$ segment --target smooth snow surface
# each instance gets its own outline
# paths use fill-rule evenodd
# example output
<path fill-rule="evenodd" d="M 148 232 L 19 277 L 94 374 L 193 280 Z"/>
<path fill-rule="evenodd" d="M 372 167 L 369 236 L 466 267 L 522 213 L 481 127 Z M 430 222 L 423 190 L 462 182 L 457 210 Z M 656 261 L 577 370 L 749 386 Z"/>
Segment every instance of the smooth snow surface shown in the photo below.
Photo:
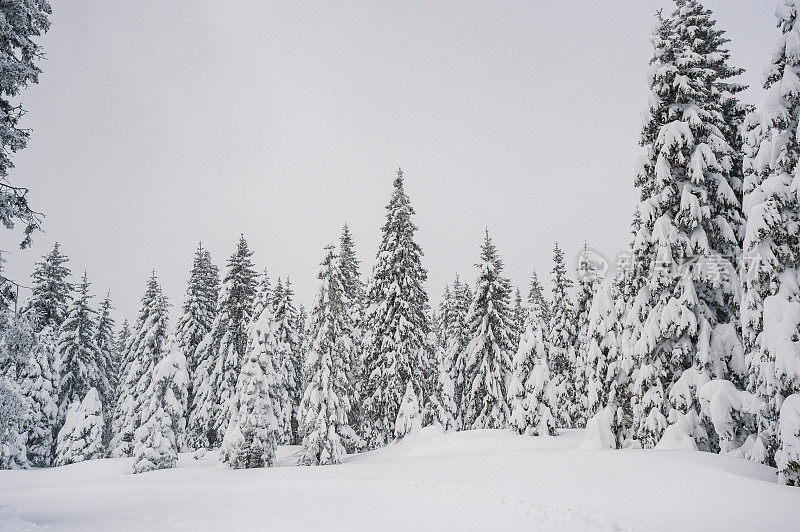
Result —
<path fill-rule="evenodd" d="M 48 526 L 55 530 L 206 529 L 347 530 L 792 530 L 800 520 L 800 489 L 777 485 L 774 469 L 733 457 L 683 451 L 633 450 L 576 451 L 583 438 L 582 431 L 564 431 L 557 437 L 521 437 L 509 431 L 487 430 L 442 434 L 426 429 L 413 437 L 374 452 L 347 457 L 341 466 L 295 467 L 293 454 L 298 447 L 278 447 L 277 468 L 235 471 L 217 464 L 217 452 L 209 452 L 196 461 L 189 452 L 181 455 L 178 468 L 131 475 L 131 458 L 106 459 L 43 470 L 0 471 L 0 530 L 25 530 Z"/>

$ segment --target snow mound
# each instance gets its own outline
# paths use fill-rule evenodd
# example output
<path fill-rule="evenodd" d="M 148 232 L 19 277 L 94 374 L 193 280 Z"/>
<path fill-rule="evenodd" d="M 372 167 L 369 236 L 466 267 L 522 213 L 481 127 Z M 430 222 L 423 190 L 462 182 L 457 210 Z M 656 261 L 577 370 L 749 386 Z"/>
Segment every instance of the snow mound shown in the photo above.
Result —
<path fill-rule="evenodd" d="M 667 427 L 655 448 L 661 450 L 697 451 L 697 446 L 695 441 L 690 434 L 689 426 L 683 414 L 675 416 L 675 422 Z"/>
<path fill-rule="evenodd" d="M 584 439 L 577 449 L 580 450 L 591 450 L 616 449 L 616 439 L 611 429 L 613 418 L 613 413 L 609 407 L 605 407 L 599 411 L 588 421 Z"/>
<path fill-rule="evenodd" d="M 196 460 L 190 452 L 179 455 L 178 467 L 140 475 L 130 475 L 131 458 L 93 460 L 50 469 L 0 471 L 0 502 L 13 508 L 1 514 L 0 530 L 28 530 L 38 525 L 56 530 L 233 529 L 302 530 L 597 530 L 662 529 L 671 530 L 794 529 L 800 520 L 800 489 L 777 485 L 775 469 L 731 456 L 697 452 L 637 450 L 603 451 L 575 451 L 586 438 L 583 430 L 565 430 L 555 437 L 521 436 L 510 430 L 484 430 L 442 433 L 428 427 L 414 436 L 368 453 L 346 456 L 342 464 L 317 467 L 295 467 L 297 447 L 278 446 L 275 468 L 233 470 L 219 465 L 217 449 Z M 674 511 L 664 511 L 666 500 Z"/>

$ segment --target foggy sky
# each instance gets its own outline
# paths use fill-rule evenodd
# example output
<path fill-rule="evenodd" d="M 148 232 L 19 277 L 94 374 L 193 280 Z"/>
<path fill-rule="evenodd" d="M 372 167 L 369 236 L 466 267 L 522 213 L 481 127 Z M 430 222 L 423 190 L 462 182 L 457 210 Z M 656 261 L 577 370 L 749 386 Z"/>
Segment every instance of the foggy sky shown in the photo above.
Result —
<path fill-rule="evenodd" d="M 317 284 L 316 275 L 326 243 L 337 242 L 343 223 L 350 223 L 365 276 L 372 267 L 395 171 L 401 165 L 413 206 L 434 306 L 456 270 L 472 282 L 483 228 L 488 226 L 513 282 L 525 292 L 532 267 L 549 286 L 553 240 L 561 242 L 571 267 L 583 240 L 610 259 L 625 248 L 637 196 L 633 181 L 642 111 L 647 103 L 646 75 L 652 51 L 649 39 L 658 7 L 673 8 L 667 0 L 480 2 L 272 2 L 87 1 L 53 3 L 52 29 L 42 41 L 47 56 L 39 84 L 23 91 L 24 126 L 34 129 L 28 148 L 14 157 L 13 183 L 30 187 L 32 207 L 46 213 L 45 232 L 36 235 L 32 249 L 18 251 L 19 233 L 0 232 L 0 249 L 10 250 L 6 274 L 29 285 L 33 263 L 60 241 L 76 280 L 85 268 L 98 296 L 110 287 L 118 318 L 135 318 L 150 269 L 155 268 L 175 311 L 181 306 L 194 251 L 200 240 L 221 268 L 234 249 L 239 233 L 245 233 L 259 268 L 268 267 L 272 277 L 291 275 L 299 300 L 309 307 Z M 747 68 L 745 100 L 761 102 L 760 78 L 776 38 L 773 0 L 707 0 L 732 42 L 733 64 Z"/>

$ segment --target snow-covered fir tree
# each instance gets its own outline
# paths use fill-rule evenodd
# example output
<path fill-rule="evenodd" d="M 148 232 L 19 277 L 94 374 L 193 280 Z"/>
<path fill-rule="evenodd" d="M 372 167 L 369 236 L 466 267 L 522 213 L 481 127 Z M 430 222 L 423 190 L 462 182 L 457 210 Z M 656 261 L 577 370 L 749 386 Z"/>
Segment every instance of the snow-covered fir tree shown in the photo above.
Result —
<path fill-rule="evenodd" d="M 518 345 L 520 339 L 525 330 L 525 323 L 527 311 L 519 288 L 515 288 L 514 296 L 513 317 L 514 321 L 514 334 L 512 337 L 512 345 Z"/>
<path fill-rule="evenodd" d="M 413 387 L 413 384 L 409 381 L 406 388 L 398 413 L 395 423 L 395 439 L 401 439 L 407 435 L 419 431 L 422 427 L 422 419 L 418 397 Z"/>
<path fill-rule="evenodd" d="M 303 465 L 322 465 L 339 463 L 346 452 L 346 447 L 360 448 L 360 439 L 350 425 L 349 416 L 355 397 L 355 391 L 351 379 L 352 370 L 348 367 L 353 359 L 353 322 L 344 285 L 344 278 L 334 246 L 328 246 L 318 277 L 321 281 L 309 320 L 309 335 L 311 342 L 306 367 L 308 382 L 300 408 L 300 421 L 303 440 L 299 463 Z"/>
<path fill-rule="evenodd" d="M 464 402 L 465 372 L 465 362 L 466 348 L 470 340 L 470 332 L 468 327 L 467 320 L 473 297 L 472 292 L 468 284 L 461 281 L 457 274 L 453 283 L 452 304 L 449 310 L 445 333 L 446 334 L 444 359 L 451 372 L 450 378 L 453 383 L 453 401 L 456 407 L 454 423 L 457 429 L 464 428 L 463 421 L 466 406 Z"/>
<path fill-rule="evenodd" d="M 66 317 L 68 308 L 72 297 L 73 286 L 68 280 L 71 274 L 70 269 L 65 265 L 69 260 L 67 256 L 61 253 L 59 243 L 55 242 L 52 252 L 42 257 L 42 261 L 36 263 L 32 276 L 32 294 L 26 305 L 26 309 L 35 313 L 36 317 L 35 326 L 36 333 L 45 328 L 57 331 Z"/>
<path fill-rule="evenodd" d="M 89 281 L 85 272 L 77 289 L 76 297 L 69 306 L 66 317 L 61 325 L 57 345 L 59 373 L 59 417 L 63 420 L 68 407 L 73 403 L 80 403 L 91 388 L 96 388 L 102 402 L 107 401 L 110 388 L 104 369 L 103 355 L 97 344 L 97 324 L 96 311 L 90 307 Z"/>
<path fill-rule="evenodd" d="M 353 307 L 360 313 L 363 309 L 363 305 L 365 294 L 365 288 L 361 278 L 360 267 L 360 262 L 356 254 L 354 238 L 347 224 L 345 224 L 340 237 L 339 255 L 340 265 L 344 279 L 344 284 L 347 296 L 352 303 Z"/>
<path fill-rule="evenodd" d="M 538 435 L 556 435 L 556 420 L 553 413 L 556 403 L 556 391 L 551 381 L 548 361 L 547 332 L 546 319 L 541 296 L 541 288 L 535 270 L 531 280 L 527 303 L 528 307 L 526 314 L 525 328 L 512 361 L 512 374 L 509 382 L 508 399 L 511 414 L 509 422 L 510 426 L 521 434 Z"/>
<path fill-rule="evenodd" d="M 27 199 L 28 190 L 24 187 L 11 185 L 8 172 L 14 167 L 10 155 L 25 148 L 30 134 L 30 129 L 20 127 L 19 121 L 26 111 L 18 104 L 18 97 L 22 88 L 37 83 L 41 70 L 36 63 L 45 55 L 35 39 L 48 31 L 50 25 L 49 16 L 52 12 L 48 0 L 33 2 L 22 0 L 4 2 L 0 7 L 4 21 L 0 43 L 0 68 L 5 74 L 0 92 L 0 108 L 3 118 L 0 123 L 0 225 L 13 230 L 17 221 L 22 222 L 24 237 L 20 245 L 21 249 L 27 248 L 32 242 L 32 233 L 41 228 L 42 215 L 30 208 Z"/>
<path fill-rule="evenodd" d="M 454 360 L 448 354 L 447 350 L 441 346 L 437 346 L 435 354 L 436 360 L 438 366 L 437 373 L 437 387 L 435 393 L 435 419 L 444 431 L 459 429 L 456 421 L 458 413 L 456 403 L 454 398 L 455 392 L 455 387 L 453 377 Z"/>
<path fill-rule="evenodd" d="M 365 306 L 363 350 L 366 378 L 362 392 L 364 421 L 370 447 L 375 448 L 384 445 L 394 437 L 394 424 L 407 381 L 411 381 L 420 392 L 424 404 L 427 400 L 434 383 L 434 371 L 429 367 L 430 357 L 427 337 L 431 327 L 427 311 L 428 296 L 424 285 L 427 279 L 427 272 L 421 264 L 422 250 L 413 238 L 417 228 L 411 220 L 414 210 L 404 189 L 403 172 L 398 170 L 391 198 L 387 206 L 386 221 L 382 229 L 382 236 L 377 258 L 367 289 Z"/>
<path fill-rule="evenodd" d="M 20 384 L 20 376 L 24 371 L 35 342 L 32 319 L 27 314 L 15 314 L 11 308 L 0 308 L 0 469 L 14 469 L 27 467 L 29 463 L 27 453 L 27 440 L 33 418 L 32 405 L 25 396 L 25 392 Z"/>
<path fill-rule="evenodd" d="M 100 355 L 99 359 L 101 372 L 108 384 L 104 406 L 104 413 L 106 417 L 104 425 L 107 431 L 105 443 L 108 444 L 114 407 L 118 390 L 120 377 L 120 359 L 114 334 L 115 321 L 111 313 L 114 309 L 111 300 L 110 289 L 99 305 L 98 313 L 96 342 Z"/>
<path fill-rule="evenodd" d="M 248 327 L 248 352 L 237 381 L 236 393 L 231 410 L 232 414 L 221 447 L 220 460 L 233 468 L 248 468 L 269 467 L 273 465 L 277 445 L 287 429 L 283 422 L 288 397 L 285 380 L 285 352 L 278 337 L 278 324 L 271 302 L 266 302 Z M 268 285 L 262 285 L 262 290 L 268 290 Z M 275 296 L 280 298 L 277 286 Z"/>
<path fill-rule="evenodd" d="M 119 377 L 121 382 L 125 375 L 125 369 L 127 364 L 126 353 L 126 347 L 131 335 L 131 331 L 130 324 L 127 318 L 124 318 L 116 337 L 116 347 L 119 358 Z"/>
<path fill-rule="evenodd" d="M 464 428 L 506 428 L 510 414 L 507 399 L 507 383 L 511 369 L 511 358 L 514 347 L 512 343 L 514 327 L 514 318 L 511 303 L 511 283 L 503 274 L 503 263 L 486 229 L 484 241 L 481 246 L 480 262 L 476 265 L 479 271 L 474 297 L 467 319 L 468 330 L 471 338 L 466 348 L 464 358 Z"/>
<path fill-rule="evenodd" d="M 627 444 L 631 437 L 633 416 L 631 400 L 630 379 L 632 360 L 622 357 L 620 334 L 622 326 L 621 319 L 622 310 L 615 300 L 611 285 L 601 284 L 597 289 L 590 308 L 589 319 L 587 360 L 588 388 L 588 403 L 587 420 L 604 408 L 608 408 L 608 415 L 603 418 L 610 422 L 609 430 L 614 436 L 617 449 Z"/>
<path fill-rule="evenodd" d="M 587 365 L 589 342 L 588 334 L 589 330 L 589 312 L 596 289 L 601 280 L 594 254 L 588 250 L 588 246 L 585 242 L 579 257 L 577 272 L 577 291 L 575 311 L 575 320 L 577 328 L 577 333 L 575 349 L 576 357 L 575 377 L 576 381 L 575 385 L 578 402 L 576 406 L 576 426 L 584 427 L 588 418 L 589 401 L 588 396 L 589 369 Z"/>
<path fill-rule="evenodd" d="M 763 77 L 768 93 L 760 115 L 753 115 L 748 119 L 745 169 L 747 173 L 745 187 L 748 220 L 744 247 L 747 256 L 742 309 L 742 323 L 750 372 L 748 387 L 765 404 L 758 412 L 758 445 L 761 449 L 754 458 L 778 467 L 782 482 L 793 485 L 800 485 L 800 440 L 797 409 L 800 389 L 800 345 L 796 342 L 800 331 L 800 201 L 798 194 L 800 186 L 797 175 L 800 146 L 798 142 L 800 94 L 797 89 L 800 72 L 800 51 L 796 44 L 800 38 L 797 1 L 781 0 L 776 10 L 780 35 L 772 56 L 772 60 Z"/>
<path fill-rule="evenodd" d="M 352 319 L 354 326 L 354 347 L 352 368 L 357 400 L 352 406 L 350 417 L 350 424 L 357 432 L 361 433 L 365 431 L 365 422 L 360 399 L 362 395 L 366 378 L 362 351 L 365 293 L 365 287 L 361 278 L 360 263 L 356 253 L 354 238 L 347 224 L 345 224 L 340 237 L 339 253 L 340 267 L 344 280 L 345 292 L 351 304 Z"/>
<path fill-rule="evenodd" d="M 446 347 L 448 334 L 447 329 L 451 319 L 451 313 L 454 306 L 454 299 L 451 290 L 450 285 L 446 283 L 445 289 L 433 322 L 435 328 L 437 339 L 437 345 L 442 348 Z"/>
<path fill-rule="evenodd" d="M 293 300 L 294 294 L 289 278 L 284 282 L 278 279 L 273 295 L 274 317 L 276 325 L 275 334 L 278 344 L 279 353 L 278 359 L 283 366 L 281 373 L 284 377 L 285 381 L 283 385 L 286 391 L 286 399 L 280 406 L 283 411 L 281 418 L 283 425 L 281 432 L 281 443 L 299 444 L 302 438 L 299 433 L 298 413 L 304 390 L 302 377 L 303 369 L 301 338 L 297 327 L 298 321 L 297 312 Z"/>
<path fill-rule="evenodd" d="M 690 415 L 697 410 L 697 380 L 726 377 L 734 369 L 721 353 L 698 347 L 711 345 L 710 337 L 736 319 L 735 302 L 738 296 L 738 280 L 734 266 L 738 256 L 742 220 L 741 207 L 735 188 L 740 187 L 741 177 L 731 176 L 733 152 L 722 130 L 724 126 L 723 98 L 730 107 L 732 97 L 727 64 L 724 33 L 716 29 L 710 12 L 693 0 L 678 0 L 676 9 L 669 18 L 660 18 L 653 36 L 654 54 L 650 74 L 651 97 L 640 144 L 647 150 L 636 181 L 641 193 L 641 223 L 634 242 L 634 254 L 643 271 L 636 298 L 641 304 L 640 312 L 645 316 L 640 335 L 633 348 L 638 367 L 634 385 L 638 405 L 634 412 L 637 436 L 645 447 L 654 445 L 661 438 L 671 406 L 667 399 L 669 395 L 682 414 Z M 689 424 L 694 440 L 707 439 L 698 423 Z M 671 390 L 688 370 L 678 389 Z"/>
<path fill-rule="evenodd" d="M 39 467 L 52 466 L 53 458 L 55 431 L 58 415 L 57 397 L 52 370 L 50 364 L 50 355 L 53 343 L 50 335 L 42 335 L 50 329 L 45 329 L 36 336 L 25 365 L 18 377 L 20 392 L 30 407 L 31 415 L 28 426 L 26 440 L 26 450 L 28 459 L 31 465 Z"/>
<path fill-rule="evenodd" d="M 186 359 L 190 378 L 193 378 L 199 362 L 196 357 L 197 348 L 211 328 L 216 314 L 216 306 L 219 288 L 219 280 L 217 267 L 212 263 L 209 251 L 203 248 L 202 244 L 198 244 L 190 273 L 181 314 L 176 325 L 176 340 Z M 190 402 L 194 396 L 190 385 Z"/>
<path fill-rule="evenodd" d="M 65 422 L 58 435 L 56 455 L 56 465 L 60 466 L 104 457 L 106 450 L 103 442 L 104 426 L 104 420 L 102 400 L 96 388 L 91 387 L 82 400 L 71 403 L 66 413 Z"/>
<path fill-rule="evenodd" d="M 247 345 L 247 327 L 251 319 L 258 280 L 251 258 L 252 254 L 243 235 L 241 235 L 236 250 L 228 261 L 226 274 L 221 289 L 217 306 L 217 315 L 208 334 L 208 342 L 204 341 L 205 349 L 198 347 L 196 355 L 201 364 L 207 362 L 205 371 L 198 370 L 194 378 L 195 390 L 194 409 L 200 408 L 210 414 L 209 425 L 206 429 L 210 445 L 219 445 L 226 429 L 230 408 L 242 362 L 245 356 Z M 204 384 L 211 393 L 200 393 Z M 192 431 L 196 433 L 197 425 L 193 424 Z"/>
<path fill-rule="evenodd" d="M 146 289 L 135 325 L 127 344 L 124 360 L 127 360 L 116 407 L 112 435 L 111 449 L 114 456 L 132 456 L 135 432 L 141 423 L 141 415 L 149 398 L 147 394 L 152 382 L 153 368 L 164 358 L 168 339 L 168 314 L 169 304 L 153 271 L 147 283 Z"/>
<path fill-rule="evenodd" d="M 182 449 L 185 435 L 187 399 L 188 395 L 188 372 L 185 357 L 173 339 L 164 350 L 163 356 L 152 369 L 150 380 L 141 414 L 141 423 L 136 429 L 133 456 L 133 473 L 138 473 L 175 467 L 178 457 L 178 452 Z"/>
<path fill-rule="evenodd" d="M 552 287 L 551 313 L 548 343 L 551 377 L 557 393 L 556 415 L 559 427 L 574 428 L 578 420 L 579 400 L 576 394 L 575 384 L 576 380 L 575 372 L 576 360 L 575 352 L 576 334 L 575 312 L 570 289 L 573 283 L 568 277 L 563 252 L 556 242 L 553 252 Z"/>
<path fill-rule="evenodd" d="M 26 313 L 35 315 L 34 329 L 37 334 L 36 345 L 39 352 L 47 355 L 47 365 L 49 369 L 42 374 L 43 378 L 50 379 L 50 384 L 42 383 L 43 387 L 52 389 L 52 398 L 58 402 L 59 376 L 59 366 L 57 358 L 57 343 L 60 327 L 66 317 L 72 297 L 73 285 L 68 281 L 71 273 L 66 264 L 69 258 L 61 253 L 59 244 L 55 243 L 52 251 L 36 263 L 32 276 L 32 294 L 25 307 Z M 55 423 L 51 426 L 53 441 L 57 435 L 57 427 Z"/>

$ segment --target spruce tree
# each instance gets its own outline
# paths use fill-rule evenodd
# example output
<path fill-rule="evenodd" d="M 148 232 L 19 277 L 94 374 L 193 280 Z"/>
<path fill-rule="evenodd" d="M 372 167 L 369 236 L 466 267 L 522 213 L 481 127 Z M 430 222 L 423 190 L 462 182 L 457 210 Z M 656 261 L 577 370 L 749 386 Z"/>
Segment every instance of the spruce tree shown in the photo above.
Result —
<path fill-rule="evenodd" d="M 28 459 L 32 466 L 43 467 L 52 465 L 55 439 L 55 432 L 58 416 L 57 391 L 54 385 L 55 380 L 49 361 L 53 343 L 51 335 L 47 335 L 47 341 L 42 331 L 36 336 L 35 341 L 24 367 L 18 377 L 20 392 L 30 406 L 31 416 L 28 426 L 26 441 L 26 450 Z"/>
<path fill-rule="evenodd" d="M 550 379 L 550 372 L 548 362 L 547 326 L 540 287 L 535 270 L 532 278 L 527 302 L 528 306 L 524 331 L 512 362 L 512 376 L 509 383 L 510 426 L 520 434 L 539 435 L 556 435 L 556 421 L 553 412 L 556 402 L 556 391 Z"/>
<path fill-rule="evenodd" d="M 97 343 L 97 330 L 96 311 L 90 307 L 89 283 L 86 273 L 84 273 L 75 298 L 69 306 L 66 318 L 61 325 L 57 345 L 59 372 L 59 417 L 63 420 L 68 407 L 73 403 L 80 403 L 91 388 L 96 388 L 102 402 L 108 402 L 110 386 L 104 370 L 103 356 Z"/>
<path fill-rule="evenodd" d="M 587 362 L 589 343 L 589 317 L 590 309 L 595 292 L 600 281 L 600 274 L 586 242 L 580 255 L 577 273 L 577 292 L 575 312 L 575 319 L 577 327 L 577 333 L 575 349 L 576 357 L 576 366 L 575 370 L 576 382 L 576 396 L 578 400 L 576 404 L 576 427 L 585 427 L 588 416 L 589 403 L 588 394 L 589 370 Z"/>
<path fill-rule="evenodd" d="M 57 331 L 66 317 L 68 308 L 71 300 L 72 285 L 68 280 L 71 273 L 69 269 L 65 264 L 69 261 L 68 257 L 61 253 L 59 243 L 55 242 L 52 252 L 42 257 L 42 261 L 36 263 L 32 276 L 32 294 L 26 305 L 27 310 L 34 312 L 36 316 L 35 329 L 37 333 L 45 328 Z"/>
<path fill-rule="evenodd" d="M 22 375 L 25 371 L 27 362 L 35 344 L 35 336 L 31 317 L 26 314 L 15 314 L 12 309 L 0 309 L 0 469 L 15 469 L 29 467 L 27 452 L 27 437 L 36 412 L 32 411 L 33 405 L 26 396 L 26 391 L 20 384 Z"/>
<path fill-rule="evenodd" d="M 301 431 L 303 435 L 303 447 L 300 453 L 299 463 L 303 465 L 322 465 L 339 463 L 346 452 L 346 447 L 360 447 L 359 438 L 351 427 L 349 417 L 356 394 L 350 379 L 353 348 L 353 323 L 343 281 L 345 277 L 340 269 L 340 262 L 333 246 L 328 246 L 318 277 L 321 281 L 309 321 L 309 336 L 311 340 L 306 369 L 308 384 L 303 397 L 300 410 Z"/>
<path fill-rule="evenodd" d="M 636 284 L 636 313 L 645 317 L 637 338 L 626 332 L 625 349 L 633 349 L 637 362 L 635 426 L 642 445 L 651 446 L 659 440 L 671 407 L 666 396 L 685 397 L 674 404 L 684 414 L 689 414 L 697 402 L 695 392 L 679 393 L 696 374 L 708 378 L 728 378 L 731 369 L 719 353 L 703 349 L 720 325 L 727 327 L 736 320 L 735 301 L 739 283 L 734 266 L 740 253 L 742 213 L 736 188 L 741 188 L 741 176 L 732 176 L 734 153 L 725 136 L 725 107 L 731 105 L 733 96 L 729 79 L 735 72 L 727 66 L 724 33 L 716 29 L 711 13 L 694 0 L 676 0 L 677 8 L 668 19 L 661 17 L 653 37 L 654 53 L 650 71 L 651 105 L 644 124 L 641 143 L 647 152 L 635 183 L 641 189 L 641 223 L 634 241 L 634 255 L 643 272 Z M 692 437 L 703 440 L 702 428 L 696 423 L 691 424 Z M 671 393 L 685 371 L 684 383 Z"/>
<path fill-rule="evenodd" d="M 273 296 L 276 327 L 275 333 L 280 351 L 279 359 L 283 365 L 283 373 L 285 377 L 284 385 L 287 393 L 287 401 L 282 405 L 284 428 L 282 432 L 282 442 L 290 444 L 299 444 L 302 438 L 299 432 L 298 413 L 304 390 L 302 386 L 302 372 L 303 358 L 300 333 L 297 329 L 298 321 L 298 314 L 293 301 L 294 294 L 290 281 L 287 277 L 285 284 L 279 279 Z"/>
<path fill-rule="evenodd" d="M 219 283 L 217 268 L 211 261 L 210 253 L 198 244 L 191 269 L 181 314 L 176 325 L 176 340 L 186 359 L 190 378 L 193 378 L 199 362 L 196 357 L 197 347 L 211 328 L 216 314 L 216 304 L 218 295 Z M 194 396 L 190 385 L 189 396 L 190 402 Z"/>
<path fill-rule="evenodd" d="M 151 384 L 154 367 L 164 358 L 168 337 L 168 313 L 169 305 L 154 271 L 148 281 L 137 320 L 126 347 L 124 360 L 127 360 L 124 379 L 122 379 L 114 419 L 111 447 L 113 456 L 131 456 L 133 451 L 135 430 L 141 425 L 141 415 L 149 398 L 147 394 Z"/>
<path fill-rule="evenodd" d="M 59 388 L 59 366 L 57 358 L 57 343 L 60 327 L 66 317 L 72 297 L 73 286 L 68 280 L 71 274 L 70 270 L 66 265 L 68 258 L 61 253 L 59 244 L 55 243 L 52 252 L 42 257 L 42 261 L 36 263 L 32 276 L 32 294 L 25 307 L 26 313 L 34 315 L 34 329 L 37 334 L 37 349 L 46 353 L 49 370 L 42 375 L 52 382 L 42 385 L 53 390 L 53 399 L 57 401 L 57 396 Z M 57 434 L 57 428 L 55 424 L 51 427 L 54 439 Z"/>
<path fill-rule="evenodd" d="M 365 423 L 361 400 L 366 378 L 362 351 L 365 302 L 365 290 L 360 271 L 360 262 L 357 257 L 354 239 L 347 224 L 345 224 L 340 237 L 339 255 L 340 267 L 344 280 L 345 292 L 351 304 L 351 310 L 354 327 L 354 359 L 351 366 L 353 373 L 353 379 L 357 399 L 352 406 L 350 418 L 350 424 L 357 432 L 361 433 L 365 431 Z"/>
<path fill-rule="evenodd" d="M 248 353 L 237 381 L 236 393 L 232 406 L 232 415 L 223 440 L 219 459 L 233 468 L 252 468 L 273 466 L 276 447 L 286 427 L 281 425 L 281 420 L 285 415 L 282 411 L 287 398 L 284 377 L 284 359 L 285 353 L 277 336 L 278 324 L 271 304 L 267 303 L 248 328 Z"/>
<path fill-rule="evenodd" d="M 0 4 L 0 14 L 4 22 L 1 32 L 0 47 L 0 69 L 3 73 L 3 82 L 0 86 L 0 136 L 0 225 L 13 230 L 16 220 L 24 224 L 24 238 L 20 245 L 23 250 L 32 243 L 32 233 L 40 228 L 42 215 L 30 208 L 27 199 L 28 188 L 12 185 L 9 179 L 9 173 L 13 166 L 10 155 L 25 148 L 31 131 L 19 126 L 19 121 L 26 111 L 18 103 L 19 92 L 25 87 L 37 83 L 41 70 L 36 63 L 43 57 L 42 48 L 35 40 L 49 30 L 51 7 L 47 0 L 32 2 L 24 0 L 14 0 Z"/>
<path fill-rule="evenodd" d="M 456 422 L 458 412 L 454 397 L 455 393 L 455 387 L 453 377 L 453 372 L 454 360 L 448 356 L 447 350 L 442 347 L 437 346 L 436 351 L 436 360 L 438 365 L 437 374 L 437 387 L 435 396 L 436 400 L 436 419 L 443 430 L 447 431 L 452 430 L 457 430 L 459 427 Z"/>
<path fill-rule="evenodd" d="M 795 44 L 800 37 L 797 3 L 793 0 L 781 0 L 776 10 L 780 34 L 771 62 L 763 76 L 767 95 L 761 113 L 750 117 L 747 128 L 745 202 L 748 218 L 744 245 L 747 256 L 742 307 L 742 322 L 750 374 L 748 388 L 765 403 L 758 413 L 758 444 L 761 449 L 758 457 L 765 463 L 778 466 L 783 483 L 797 485 L 800 481 L 796 452 L 800 447 L 796 424 L 797 397 L 793 394 L 800 392 L 800 374 L 797 370 L 800 350 L 796 341 L 800 330 L 800 237 L 800 204 L 797 173 L 800 154 L 799 130 L 800 96 L 796 89 L 800 66 L 800 52 Z"/>
<path fill-rule="evenodd" d="M 553 251 L 552 287 L 551 318 L 549 329 L 549 362 L 553 383 L 557 394 L 556 417 L 561 428 L 575 428 L 577 421 L 578 400 L 575 387 L 576 377 L 576 365 L 575 348 L 577 331 L 576 330 L 574 306 L 570 292 L 572 281 L 568 278 L 563 253 L 556 242 Z"/>
<path fill-rule="evenodd" d="M 451 379 L 453 383 L 453 400 L 456 406 L 455 425 L 458 429 L 464 428 L 463 420 L 466 407 L 464 400 L 466 353 L 466 348 L 470 340 L 470 333 L 467 320 L 473 297 L 470 287 L 456 275 L 453 285 L 452 307 L 449 312 L 449 318 L 446 328 L 446 335 L 445 358 L 451 368 Z"/>
<path fill-rule="evenodd" d="M 536 270 L 533 270 L 532 276 L 529 288 L 528 304 L 530 305 L 534 302 L 539 310 L 546 331 L 548 329 L 551 317 L 550 306 L 544 293 L 544 290 L 539 280 Z"/>
<path fill-rule="evenodd" d="M 615 301 L 611 286 L 602 283 L 598 288 L 590 308 L 588 337 L 589 345 L 587 352 L 588 384 L 588 405 L 587 420 L 604 408 L 608 408 L 611 414 L 609 428 L 615 438 L 617 449 L 630 442 L 633 414 L 631 401 L 630 376 L 632 361 L 622 357 L 620 336 L 622 325 L 621 320 L 622 310 Z"/>
<path fill-rule="evenodd" d="M 116 348 L 120 358 L 119 366 L 120 374 L 120 379 L 124 378 L 126 363 L 125 355 L 126 351 L 126 347 L 131 334 L 131 330 L 129 322 L 125 317 L 116 338 Z"/>
<path fill-rule="evenodd" d="M 120 375 L 120 361 L 114 334 L 115 321 L 111 313 L 114 308 L 111 301 L 109 290 L 99 306 L 96 342 L 100 355 L 101 370 L 105 379 L 108 383 L 107 395 L 104 406 L 104 413 L 106 417 L 104 425 L 107 431 L 106 438 L 110 437 L 111 422 L 119 385 Z M 108 444 L 108 438 L 104 442 Z"/>
<path fill-rule="evenodd" d="M 256 291 L 257 277 L 251 258 L 252 254 L 243 235 L 241 235 L 236 250 L 227 262 L 227 269 L 217 307 L 217 315 L 207 336 L 211 337 L 207 353 L 201 353 L 198 347 L 198 358 L 209 359 L 208 374 L 212 397 L 200 399 L 211 400 L 210 445 L 218 445 L 224 435 L 230 408 L 242 362 L 246 354 L 247 342 L 247 327 L 251 319 Z M 206 378 L 201 372 L 194 378 L 197 384 L 199 377 Z M 195 405 L 199 401 L 196 396 Z"/>
<path fill-rule="evenodd" d="M 448 342 L 448 326 L 452 318 L 451 313 L 454 307 L 454 300 L 449 283 L 445 287 L 442 299 L 439 304 L 438 311 L 435 316 L 434 325 L 436 332 L 437 342 L 437 346 L 445 348 Z"/>
<path fill-rule="evenodd" d="M 172 341 L 163 350 L 163 357 L 152 367 L 145 399 L 142 404 L 141 421 L 135 432 L 133 456 L 133 473 L 138 473 L 174 467 L 177 463 L 178 453 L 183 446 L 186 422 L 186 410 L 188 394 L 188 372 L 185 358 L 181 349 Z"/>
<path fill-rule="evenodd" d="M 103 405 L 97 389 L 92 387 L 87 392 L 83 399 L 72 403 L 67 410 L 65 423 L 59 433 L 56 454 L 56 465 L 60 466 L 104 457 L 106 450 L 103 442 L 104 424 Z"/>
<path fill-rule="evenodd" d="M 468 329 L 471 339 L 465 351 L 464 366 L 465 383 L 464 392 L 464 428 L 506 428 L 510 415 L 507 399 L 507 382 L 510 374 L 513 345 L 514 318 L 511 306 L 511 285 L 509 280 L 502 275 L 504 265 L 486 229 L 484 241 L 481 246 L 480 262 L 476 265 L 479 271 L 474 299 L 467 318 Z"/>
<path fill-rule="evenodd" d="M 414 239 L 416 227 L 411 220 L 414 210 L 404 189 L 403 172 L 398 170 L 391 198 L 386 209 L 386 222 L 383 227 L 381 242 L 366 294 L 363 348 L 366 377 L 363 390 L 363 411 L 370 448 L 380 447 L 394 437 L 394 424 L 407 382 L 411 381 L 421 393 L 424 404 L 427 400 L 434 383 L 433 372 L 429 365 L 429 347 L 427 337 L 431 328 L 427 311 L 428 296 L 424 285 L 427 279 L 427 272 L 421 264 L 422 250 Z"/>
<path fill-rule="evenodd" d="M 526 310 L 519 287 L 515 289 L 513 311 L 514 329 L 512 339 L 512 345 L 516 346 L 525 330 Z"/>

